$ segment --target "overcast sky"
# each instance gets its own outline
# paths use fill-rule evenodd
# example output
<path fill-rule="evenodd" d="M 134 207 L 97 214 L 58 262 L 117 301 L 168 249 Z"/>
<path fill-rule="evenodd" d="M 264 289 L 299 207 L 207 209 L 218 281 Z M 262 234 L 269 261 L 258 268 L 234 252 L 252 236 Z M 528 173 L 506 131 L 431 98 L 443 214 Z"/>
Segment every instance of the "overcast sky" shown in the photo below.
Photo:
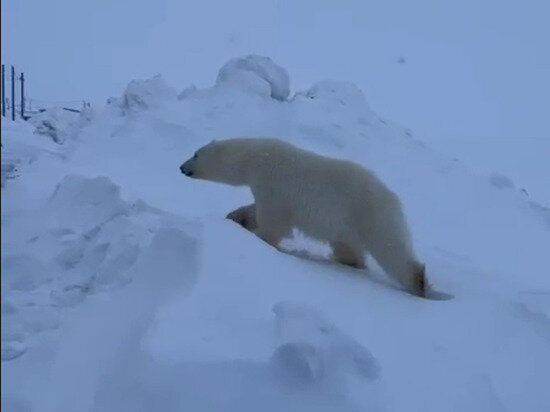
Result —
<path fill-rule="evenodd" d="M 120 94 L 130 80 L 162 73 L 178 90 L 192 83 L 200 87 L 213 84 L 218 69 L 228 58 L 252 52 L 269 56 L 289 71 L 293 90 L 305 89 L 316 81 L 328 78 L 353 81 L 361 87 L 374 110 L 384 117 L 410 127 L 418 138 L 431 142 L 442 150 L 451 150 L 468 157 L 473 164 L 482 168 L 485 163 L 514 175 L 520 182 L 543 186 L 534 180 L 543 165 L 540 151 L 550 149 L 549 113 L 550 107 L 550 0 L 414 0 L 309 0 L 201 0 L 197 1 L 159 0 L 152 1 L 130 0 L 1 0 L 2 62 L 15 65 L 27 74 L 29 98 L 53 101 L 84 100 L 102 104 L 107 97 Z M 479 145 L 479 160 L 470 154 L 475 145 Z M 463 138 L 465 146 L 455 144 Z"/>

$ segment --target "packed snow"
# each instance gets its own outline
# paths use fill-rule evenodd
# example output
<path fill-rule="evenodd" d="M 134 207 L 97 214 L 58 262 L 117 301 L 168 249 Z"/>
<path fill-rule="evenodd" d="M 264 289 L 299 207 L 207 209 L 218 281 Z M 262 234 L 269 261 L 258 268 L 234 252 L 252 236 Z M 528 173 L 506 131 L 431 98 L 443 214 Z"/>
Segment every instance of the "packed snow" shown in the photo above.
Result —
<path fill-rule="evenodd" d="M 180 93 L 160 77 L 132 81 L 124 92 L 103 107 L 80 115 L 59 110 L 45 115 L 39 123 L 2 122 L 2 343 L 2 409 L 8 411 L 257 411 L 550 411 L 550 276 L 547 259 L 550 231 L 549 208 L 533 203 L 503 174 L 482 178 L 457 161 L 441 157 L 413 138 L 409 130 L 377 116 L 358 87 L 346 82 L 324 81 L 291 95 L 288 72 L 266 57 L 249 56 L 228 61 L 222 68 L 213 87 L 201 89 L 189 85 Z M 353 160 L 375 171 L 402 199 L 419 253 L 433 287 L 451 299 L 420 299 L 402 292 L 372 261 L 368 273 L 326 261 L 327 247 L 297 234 L 283 245 L 294 254 L 280 253 L 224 216 L 230 211 L 252 201 L 250 190 L 188 179 L 178 171 L 182 161 L 211 140 L 240 136 L 278 137 L 322 154 Z M 303 248 L 316 259 L 296 257 Z M 41 131 L 54 129 L 60 139 Z"/>
<path fill-rule="evenodd" d="M 266 91 L 268 95 L 274 99 L 283 101 L 288 98 L 290 91 L 290 83 L 289 76 L 285 69 L 273 63 L 271 59 L 267 57 L 255 55 L 250 55 L 243 58 L 235 58 L 226 63 L 220 70 L 217 77 L 216 83 L 218 87 L 221 85 L 236 86 L 242 90 L 256 91 L 260 94 Z"/>

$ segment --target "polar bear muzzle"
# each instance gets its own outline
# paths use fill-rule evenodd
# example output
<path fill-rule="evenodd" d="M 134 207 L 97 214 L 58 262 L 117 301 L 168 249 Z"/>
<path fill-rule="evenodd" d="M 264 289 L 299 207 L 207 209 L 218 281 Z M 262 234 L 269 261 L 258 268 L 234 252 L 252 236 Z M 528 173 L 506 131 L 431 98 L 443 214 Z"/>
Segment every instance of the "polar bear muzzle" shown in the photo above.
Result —
<path fill-rule="evenodd" d="M 189 165 L 190 161 L 187 161 L 180 166 L 180 171 L 184 174 L 189 177 L 191 177 L 193 176 L 193 172 L 190 163 Z"/>

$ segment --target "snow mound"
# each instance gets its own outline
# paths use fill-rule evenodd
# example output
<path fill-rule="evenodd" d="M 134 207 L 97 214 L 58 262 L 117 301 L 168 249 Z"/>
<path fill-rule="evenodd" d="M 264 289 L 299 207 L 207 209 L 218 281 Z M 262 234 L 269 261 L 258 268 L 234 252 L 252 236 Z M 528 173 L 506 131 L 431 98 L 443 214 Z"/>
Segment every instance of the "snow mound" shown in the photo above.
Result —
<path fill-rule="evenodd" d="M 277 333 L 280 344 L 274 353 L 273 360 L 275 367 L 285 375 L 287 383 L 296 384 L 301 384 L 325 380 L 339 380 L 338 376 L 344 372 L 351 371 L 369 380 L 377 379 L 380 374 L 380 366 L 370 352 L 350 337 L 344 334 L 334 325 L 326 320 L 319 311 L 306 305 L 289 302 L 280 302 L 273 307 L 276 317 Z"/>
<path fill-rule="evenodd" d="M 113 98 L 109 99 L 108 103 L 113 106 L 119 108 L 123 114 L 127 114 L 139 112 L 148 109 L 161 109 L 170 102 L 177 100 L 177 93 L 175 89 L 169 86 L 161 75 L 157 75 L 149 79 L 143 80 L 134 80 L 129 83 L 121 98 Z"/>
<path fill-rule="evenodd" d="M 122 200 L 119 187 L 105 177 L 90 179 L 79 176 L 70 175 L 63 178 L 50 198 L 37 209 L 9 215 L 2 215 L 2 360 L 14 359 L 25 352 L 28 340 L 38 333 L 58 327 L 62 320 L 61 308 L 78 305 L 90 294 L 112 289 L 128 283 L 132 278 L 132 269 L 155 233 L 165 226 L 186 227 L 183 221 L 152 208 L 140 201 L 130 202 Z M 163 250 L 155 250 L 157 255 L 162 256 Z"/>
<path fill-rule="evenodd" d="M 59 107 L 53 107 L 45 110 L 31 117 L 29 122 L 35 126 L 35 134 L 46 136 L 50 138 L 57 144 L 63 144 L 68 139 L 75 137 L 82 126 L 91 120 L 93 116 L 91 109 L 87 108 L 81 112 L 77 112 Z"/>
<path fill-rule="evenodd" d="M 261 95 L 282 101 L 288 98 L 290 91 L 290 82 L 288 73 L 285 69 L 277 65 L 268 57 L 253 55 L 247 55 L 249 56 L 232 59 L 229 61 L 219 70 L 216 82 L 217 85 L 237 85 L 246 90 L 252 91 Z"/>

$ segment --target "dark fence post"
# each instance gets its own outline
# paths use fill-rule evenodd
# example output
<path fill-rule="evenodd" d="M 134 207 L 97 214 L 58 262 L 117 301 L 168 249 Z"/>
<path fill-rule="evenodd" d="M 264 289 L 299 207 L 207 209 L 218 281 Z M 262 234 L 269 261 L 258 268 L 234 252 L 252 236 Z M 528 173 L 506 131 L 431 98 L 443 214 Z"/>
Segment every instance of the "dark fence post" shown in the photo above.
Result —
<path fill-rule="evenodd" d="M 25 104 L 24 91 L 24 74 L 25 73 L 21 72 L 20 80 L 21 84 L 21 108 L 20 112 L 21 114 L 21 118 L 24 119 Z"/>
<path fill-rule="evenodd" d="M 15 73 L 14 66 L 11 66 L 11 95 L 12 121 L 15 121 Z"/>
<path fill-rule="evenodd" d="M 6 108 L 5 89 L 5 66 L 3 63 L 1 66 L 1 86 L 2 112 L 2 116 L 5 117 L 6 115 Z"/>

